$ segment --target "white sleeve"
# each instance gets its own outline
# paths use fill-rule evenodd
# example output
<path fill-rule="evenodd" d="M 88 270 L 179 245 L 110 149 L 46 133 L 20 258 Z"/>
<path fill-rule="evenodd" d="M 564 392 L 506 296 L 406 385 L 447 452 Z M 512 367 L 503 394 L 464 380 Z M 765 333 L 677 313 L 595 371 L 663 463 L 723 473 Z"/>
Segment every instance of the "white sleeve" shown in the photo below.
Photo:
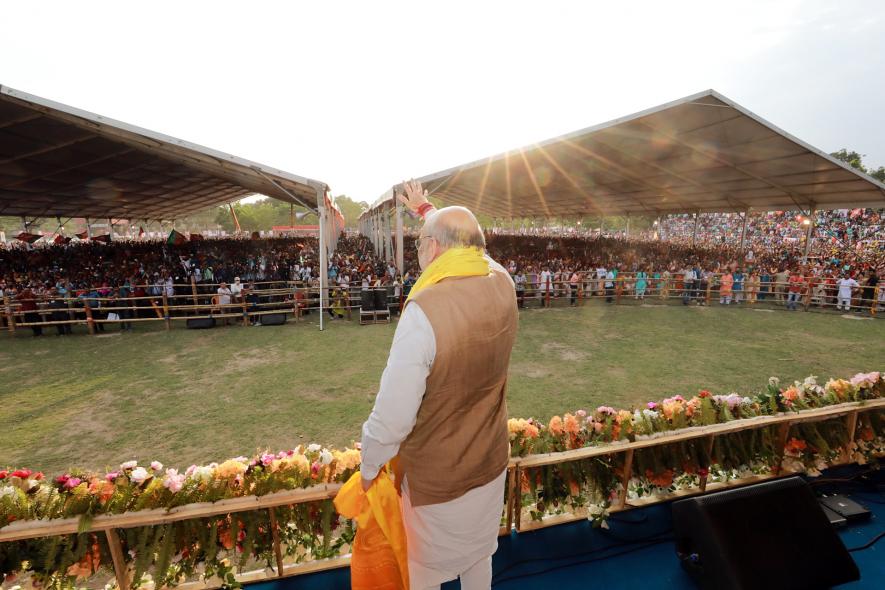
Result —
<path fill-rule="evenodd" d="M 432 327 L 423 310 L 415 303 L 411 303 L 406 308 L 397 326 L 386 367 L 381 378 L 380 388 L 372 412 L 362 428 L 361 455 L 361 474 L 364 479 L 374 479 L 382 466 L 398 453 L 400 444 L 410 433 L 414 427 L 426 387 L 426 380 L 435 357 L 435 337 Z"/>

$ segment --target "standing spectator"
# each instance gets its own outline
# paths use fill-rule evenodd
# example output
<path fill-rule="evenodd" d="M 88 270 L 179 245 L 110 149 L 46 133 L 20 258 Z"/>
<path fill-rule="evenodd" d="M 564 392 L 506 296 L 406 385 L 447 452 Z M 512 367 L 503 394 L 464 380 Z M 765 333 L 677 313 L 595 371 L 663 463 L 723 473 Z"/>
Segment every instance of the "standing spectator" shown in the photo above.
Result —
<path fill-rule="evenodd" d="M 734 292 L 734 300 L 737 305 L 742 302 L 744 298 L 744 281 L 745 279 L 744 274 L 739 267 L 733 274 L 734 284 L 733 288 Z"/>
<path fill-rule="evenodd" d="M 774 289 L 776 302 L 780 304 L 784 303 L 789 275 L 785 268 L 781 268 L 774 278 Z"/>
<path fill-rule="evenodd" d="M 524 271 L 520 270 L 514 277 L 514 281 L 517 298 L 518 308 L 524 308 L 526 277 L 526 276 Z"/>
<path fill-rule="evenodd" d="M 694 288 L 695 274 L 694 269 L 690 266 L 686 266 L 683 275 L 683 288 L 682 301 L 683 305 L 688 305 L 692 296 Z"/>
<path fill-rule="evenodd" d="M 788 281 L 788 290 L 787 309 L 795 311 L 803 290 L 804 282 L 798 270 L 794 270 L 790 275 Z"/>
<path fill-rule="evenodd" d="M 30 327 L 34 337 L 42 336 L 42 326 L 38 325 L 42 322 L 38 309 L 35 296 L 30 286 L 28 286 L 16 297 L 20 304 L 20 309 L 24 314 L 25 322 L 35 324 Z"/>
<path fill-rule="evenodd" d="M 581 280 L 580 275 L 576 269 L 571 275 L 569 279 L 570 293 L 570 306 L 576 306 L 577 302 L 577 297 L 579 284 Z"/>
<path fill-rule="evenodd" d="M 843 274 L 842 278 L 838 282 L 838 291 L 837 310 L 841 310 L 844 306 L 844 311 L 850 311 L 850 307 L 853 290 L 860 286 L 858 282 L 855 279 Z"/>
<path fill-rule="evenodd" d="M 636 273 L 635 296 L 636 299 L 644 300 L 645 294 L 647 289 L 648 281 L 648 273 L 643 270 L 641 270 Z"/>
<path fill-rule="evenodd" d="M 231 305 L 231 299 L 232 293 L 226 282 L 222 282 L 217 290 L 217 298 L 221 313 L 224 317 L 224 324 L 225 326 L 229 325 L 229 318 L 226 317 L 229 310 L 229 306 Z"/>
<path fill-rule="evenodd" d="M 732 298 L 734 279 L 730 270 L 726 269 L 725 273 L 720 277 L 720 305 L 730 305 Z"/>
<path fill-rule="evenodd" d="M 607 303 L 612 303 L 613 299 L 616 275 L 614 269 L 609 269 L 605 275 L 604 286 L 605 294 Z"/>

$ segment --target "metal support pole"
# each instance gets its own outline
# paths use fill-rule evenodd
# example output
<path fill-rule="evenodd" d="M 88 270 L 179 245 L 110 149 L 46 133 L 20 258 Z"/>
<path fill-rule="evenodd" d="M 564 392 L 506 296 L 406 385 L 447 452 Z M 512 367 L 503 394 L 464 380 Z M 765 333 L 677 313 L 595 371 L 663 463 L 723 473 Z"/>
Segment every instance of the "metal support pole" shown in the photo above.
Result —
<path fill-rule="evenodd" d="M 698 227 L 699 219 L 699 212 L 694 213 L 694 222 L 692 238 L 691 244 L 693 248 L 696 243 L 696 239 Z"/>
<path fill-rule="evenodd" d="M 88 217 L 85 218 L 86 228 L 87 238 L 90 239 L 92 238 L 92 233 L 90 221 Z"/>
<path fill-rule="evenodd" d="M 385 249 L 386 258 L 385 259 L 388 263 L 394 259 L 393 241 L 392 234 L 391 219 L 388 211 L 383 211 L 384 227 Z"/>
<path fill-rule="evenodd" d="M 743 254 L 745 245 L 746 232 L 748 217 L 748 211 L 743 211 L 743 220 L 741 234 L 740 242 L 740 246 L 739 250 L 741 254 Z"/>
<path fill-rule="evenodd" d="M 809 221 L 807 228 L 805 240 L 805 248 L 804 257 L 807 263 L 813 243 L 813 234 L 815 226 L 816 211 L 816 207 L 812 206 L 810 210 Z"/>
<path fill-rule="evenodd" d="M 404 246 L 403 223 L 403 204 L 397 200 L 395 207 L 396 225 L 396 264 L 398 271 L 401 276 L 404 276 Z"/>
<path fill-rule="evenodd" d="M 326 213 L 325 202 L 325 189 L 317 187 L 317 208 L 319 220 L 319 264 L 320 286 L 319 300 L 320 330 L 324 331 L 324 296 L 327 288 L 328 274 L 328 266 L 327 253 L 324 240 L 325 236 Z"/>
<path fill-rule="evenodd" d="M 630 217 L 629 212 L 626 216 L 625 238 L 629 238 L 630 232 Z"/>

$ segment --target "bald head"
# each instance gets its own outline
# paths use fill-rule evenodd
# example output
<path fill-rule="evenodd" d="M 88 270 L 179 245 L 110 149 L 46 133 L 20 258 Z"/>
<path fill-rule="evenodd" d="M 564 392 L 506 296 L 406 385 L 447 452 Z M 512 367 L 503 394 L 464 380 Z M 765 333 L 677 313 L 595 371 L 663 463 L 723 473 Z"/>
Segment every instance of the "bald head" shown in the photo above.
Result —
<path fill-rule="evenodd" d="M 466 247 L 471 246 L 479 248 L 485 248 L 485 239 L 481 228 L 476 218 L 468 209 L 458 206 L 453 206 L 439 209 L 425 224 L 422 234 L 435 240 L 442 251 L 455 247 Z"/>

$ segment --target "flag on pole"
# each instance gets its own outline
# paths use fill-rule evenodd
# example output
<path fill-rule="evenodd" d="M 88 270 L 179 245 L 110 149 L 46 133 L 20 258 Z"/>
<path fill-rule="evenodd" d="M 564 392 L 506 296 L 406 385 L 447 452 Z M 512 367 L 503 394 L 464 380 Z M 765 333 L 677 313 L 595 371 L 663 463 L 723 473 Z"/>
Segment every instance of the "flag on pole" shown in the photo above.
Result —
<path fill-rule="evenodd" d="M 86 240 L 88 236 L 88 232 L 85 231 L 80 233 L 75 234 L 78 239 L 82 240 Z"/>
<path fill-rule="evenodd" d="M 190 236 L 190 240 L 193 241 L 197 241 L 204 240 L 204 236 L 202 234 L 196 233 L 191 233 Z"/>
<path fill-rule="evenodd" d="M 188 242 L 188 238 L 183 234 L 173 229 L 170 233 L 167 239 L 167 245 L 178 246 L 186 244 Z"/>
<path fill-rule="evenodd" d="M 145 232 L 143 226 L 140 226 L 139 229 L 138 237 L 140 238 L 144 236 Z"/>
<path fill-rule="evenodd" d="M 111 242 L 111 238 L 110 234 L 103 234 L 105 235 L 93 236 L 90 240 L 105 243 L 109 243 Z"/>

